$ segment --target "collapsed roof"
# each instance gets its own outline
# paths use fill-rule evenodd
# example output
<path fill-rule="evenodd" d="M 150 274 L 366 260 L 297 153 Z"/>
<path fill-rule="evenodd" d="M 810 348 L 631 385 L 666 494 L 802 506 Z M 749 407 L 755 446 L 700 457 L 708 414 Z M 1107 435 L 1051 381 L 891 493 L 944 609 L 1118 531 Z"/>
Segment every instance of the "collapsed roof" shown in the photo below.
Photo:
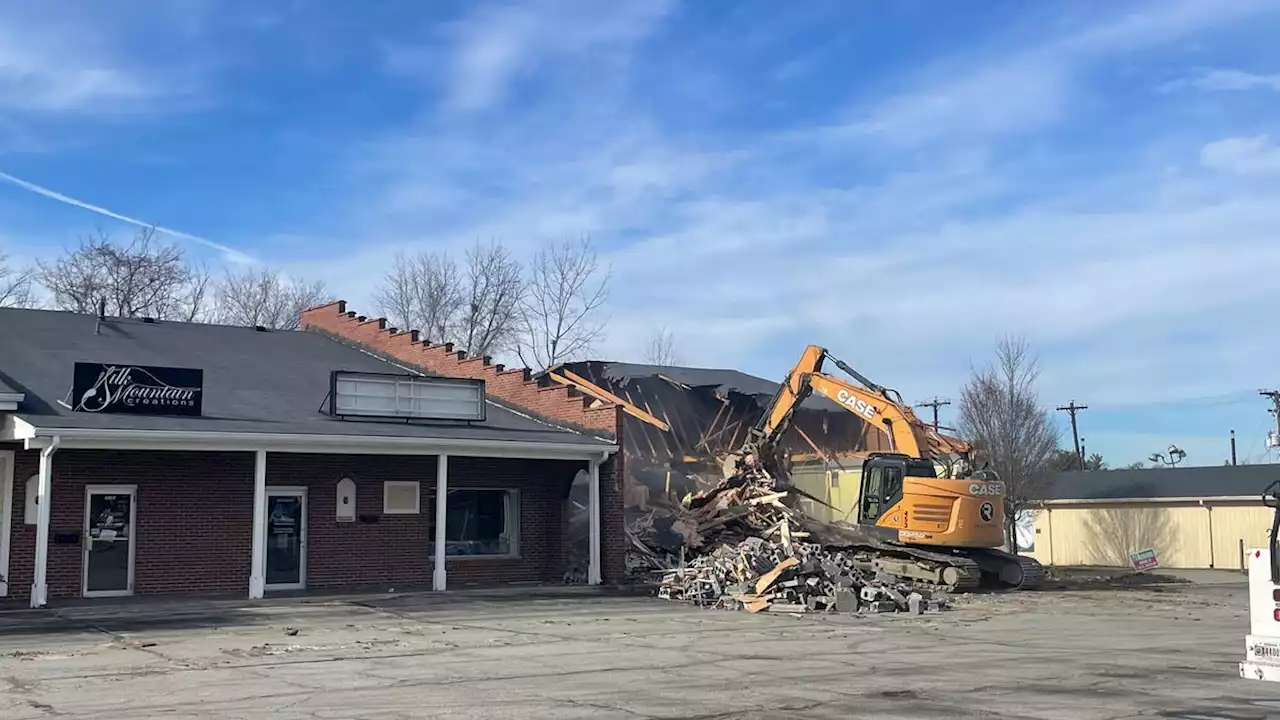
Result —
<path fill-rule="evenodd" d="M 648 460 L 661 467 L 700 463 L 737 450 L 779 389 L 781 384 L 735 370 L 665 366 L 603 361 L 584 361 L 560 364 L 546 371 L 545 377 L 595 398 L 596 402 L 620 404 L 630 420 L 623 442 L 628 456 Z M 802 403 L 783 442 L 795 461 L 835 461 L 865 456 L 869 452 L 890 450 L 887 435 L 823 396 L 811 395 Z M 935 452 L 950 454 L 968 449 L 962 441 L 929 430 L 927 434 Z"/>

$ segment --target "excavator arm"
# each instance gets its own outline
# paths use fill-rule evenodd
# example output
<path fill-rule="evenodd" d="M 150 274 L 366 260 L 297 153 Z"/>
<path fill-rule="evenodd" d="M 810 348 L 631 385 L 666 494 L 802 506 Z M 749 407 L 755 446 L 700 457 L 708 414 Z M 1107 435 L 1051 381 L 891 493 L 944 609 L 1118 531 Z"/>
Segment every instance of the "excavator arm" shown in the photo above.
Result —
<path fill-rule="evenodd" d="M 903 453 L 916 458 L 924 457 L 923 451 L 928 446 L 911 421 L 896 404 L 886 398 L 876 396 L 851 384 L 825 374 L 809 374 L 808 383 L 812 391 L 829 398 L 852 412 L 874 426 L 878 426 L 887 434 L 890 444 L 890 451 Z"/>
<path fill-rule="evenodd" d="M 928 446 L 920 423 L 909 415 L 896 392 L 874 383 L 843 362 L 833 357 L 821 346 L 810 345 L 790 372 L 761 419 L 752 430 L 750 443 L 754 452 L 766 456 L 772 455 L 781 437 L 789 426 L 799 405 L 814 391 L 830 399 L 887 434 L 892 451 L 920 458 Z M 860 382 L 863 387 L 822 372 L 823 361 L 828 359 Z"/>

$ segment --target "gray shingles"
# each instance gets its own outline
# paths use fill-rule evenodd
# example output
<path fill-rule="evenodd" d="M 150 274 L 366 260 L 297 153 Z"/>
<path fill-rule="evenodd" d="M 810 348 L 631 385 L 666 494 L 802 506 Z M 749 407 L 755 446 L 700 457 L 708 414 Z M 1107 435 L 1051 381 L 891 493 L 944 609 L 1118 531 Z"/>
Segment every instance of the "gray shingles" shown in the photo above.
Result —
<path fill-rule="evenodd" d="M 779 383 L 731 369 L 694 368 L 614 362 L 605 363 L 604 376 L 622 383 L 632 379 L 661 375 L 679 383 L 693 387 L 713 387 L 721 394 L 732 392 L 761 398 L 761 405 L 769 401 L 780 389 Z M 817 395 L 811 395 L 800 405 L 807 408 L 831 411 L 843 409 L 837 403 Z"/>
<path fill-rule="evenodd" d="M 364 352 L 311 332 L 257 331 L 251 328 L 182 323 L 145 323 L 139 320 L 107 319 L 95 335 L 96 317 L 65 312 L 0 309 L 0 382 L 27 396 L 19 416 L 41 428 L 105 428 L 409 437 L 550 442 L 601 446 L 609 444 L 590 436 L 556 428 L 490 403 L 485 422 L 470 425 L 356 421 L 335 419 L 321 412 L 329 387 L 330 371 L 403 372 L 398 368 Z M 73 367 L 76 361 L 195 368 L 204 370 L 203 417 L 169 417 L 91 414 L 72 411 L 58 404 L 71 389 Z"/>
<path fill-rule="evenodd" d="M 1260 496 L 1271 483 L 1280 479 L 1280 464 L 1220 466 L 1059 473 L 1042 497 L 1047 500 L 1074 500 L 1197 497 Z"/>

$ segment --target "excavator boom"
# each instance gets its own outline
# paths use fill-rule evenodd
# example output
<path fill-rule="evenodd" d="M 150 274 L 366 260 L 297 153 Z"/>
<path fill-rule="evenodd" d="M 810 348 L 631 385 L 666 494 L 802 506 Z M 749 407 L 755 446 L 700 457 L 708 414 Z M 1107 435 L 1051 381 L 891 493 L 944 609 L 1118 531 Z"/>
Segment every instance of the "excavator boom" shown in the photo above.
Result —
<path fill-rule="evenodd" d="M 776 446 L 790 424 L 799 405 L 814 392 L 835 402 L 886 434 L 892 451 L 920 458 L 927 447 L 923 426 L 905 406 L 895 392 L 876 384 L 840 360 L 831 356 L 826 349 L 816 345 L 809 345 L 793 368 L 750 435 L 755 444 L 750 450 L 767 457 L 776 452 Z M 859 381 L 862 387 L 821 371 L 826 358 Z"/>

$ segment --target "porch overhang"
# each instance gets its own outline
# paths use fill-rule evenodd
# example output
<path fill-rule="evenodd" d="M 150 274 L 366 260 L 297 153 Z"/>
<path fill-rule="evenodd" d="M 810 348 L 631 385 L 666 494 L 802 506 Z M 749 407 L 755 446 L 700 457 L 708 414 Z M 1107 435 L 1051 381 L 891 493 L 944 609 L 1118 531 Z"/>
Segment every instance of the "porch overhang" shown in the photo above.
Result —
<path fill-rule="evenodd" d="M 58 437 L 60 449 L 80 449 L 220 451 L 334 454 L 413 455 L 446 455 L 479 457 L 603 461 L 619 450 L 616 444 L 582 444 L 559 442 L 353 435 L 178 431 L 156 430 L 39 427 L 21 418 L 12 417 L 0 432 L 0 440 L 22 441 L 26 449 L 45 449 Z"/>

